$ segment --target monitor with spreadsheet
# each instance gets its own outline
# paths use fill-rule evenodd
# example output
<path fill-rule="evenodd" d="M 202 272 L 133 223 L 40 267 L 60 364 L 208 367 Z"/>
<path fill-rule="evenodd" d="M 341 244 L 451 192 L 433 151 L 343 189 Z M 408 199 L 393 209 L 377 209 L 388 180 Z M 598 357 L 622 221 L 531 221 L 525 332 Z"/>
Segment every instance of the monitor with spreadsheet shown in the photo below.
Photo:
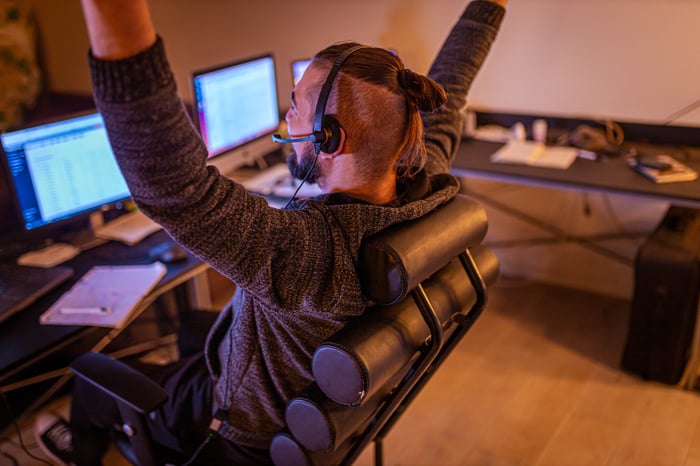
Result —
<path fill-rule="evenodd" d="M 227 174 L 239 167 L 251 164 L 257 159 L 279 147 L 270 138 L 278 129 L 280 118 L 274 60 L 271 54 L 263 55 L 194 72 L 192 78 L 194 120 L 209 151 L 210 163 L 218 166 L 222 173 Z"/>
<path fill-rule="evenodd" d="M 9 177 L 9 189 L 20 216 L 21 226 L 27 231 L 65 224 L 72 220 L 85 219 L 88 214 L 113 206 L 130 198 L 129 190 L 117 164 L 109 142 L 101 115 L 94 112 L 76 116 L 72 115 L 58 120 L 15 130 L 0 135 L 2 159 Z"/>

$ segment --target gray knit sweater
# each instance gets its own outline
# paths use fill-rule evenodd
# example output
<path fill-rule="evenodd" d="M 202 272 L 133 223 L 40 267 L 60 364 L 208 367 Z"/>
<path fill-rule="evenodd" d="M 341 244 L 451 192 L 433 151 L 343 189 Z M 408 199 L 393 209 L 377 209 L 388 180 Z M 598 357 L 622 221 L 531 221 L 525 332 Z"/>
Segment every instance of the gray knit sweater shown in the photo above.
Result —
<path fill-rule="evenodd" d="M 247 192 L 243 187 L 206 165 L 207 151 L 184 110 L 160 39 L 149 49 L 133 57 L 113 62 L 90 58 L 96 103 L 104 118 L 113 149 L 133 197 L 140 209 L 159 223 L 179 242 L 237 285 L 237 293 L 219 316 L 207 339 L 206 357 L 214 382 L 214 409 L 225 408 L 229 415 L 220 434 L 233 442 L 266 449 L 272 436 L 284 426 L 284 409 L 288 400 L 311 383 L 310 359 L 317 345 L 365 310 L 368 301 L 362 293 L 355 266 L 362 239 L 390 225 L 423 215 L 457 194 L 458 183 L 447 171 L 460 139 L 461 113 L 466 104 L 466 94 L 497 33 L 505 10 L 491 2 L 473 1 L 451 31 L 429 74 L 448 91 L 448 101 L 440 111 L 424 116 L 431 190 L 427 197 L 395 207 L 371 205 L 338 193 L 295 202 L 288 211 L 269 208 L 265 200 Z"/>

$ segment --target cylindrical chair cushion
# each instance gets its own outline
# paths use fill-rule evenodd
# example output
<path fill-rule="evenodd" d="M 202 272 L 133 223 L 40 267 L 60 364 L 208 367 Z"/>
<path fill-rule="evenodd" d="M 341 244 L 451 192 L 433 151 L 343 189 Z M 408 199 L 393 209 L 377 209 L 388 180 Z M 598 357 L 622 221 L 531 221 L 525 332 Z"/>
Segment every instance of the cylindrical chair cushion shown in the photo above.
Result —
<path fill-rule="evenodd" d="M 275 466 L 333 466 L 343 464 L 346 457 L 355 446 L 356 437 L 351 437 L 342 444 L 338 446 L 331 452 L 313 452 L 306 449 L 298 442 L 290 432 L 283 431 L 276 434 L 273 438 L 270 445 L 270 456 L 272 461 Z"/>
<path fill-rule="evenodd" d="M 429 331 L 413 299 L 406 299 L 391 306 L 379 306 L 368 309 L 362 317 L 351 322 L 321 345 L 315 352 L 312 361 L 312 370 L 319 388 L 331 399 L 343 405 L 356 405 L 373 396 L 402 367 L 416 354 L 429 335 Z M 443 324 L 449 322 L 454 313 L 471 308 L 476 301 L 476 293 L 459 260 L 455 259 L 423 284 L 435 311 Z M 498 274 L 498 260 L 491 250 L 484 246 L 477 246 L 469 249 L 487 286 L 496 281 Z"/>
<path fill-rule="evenodd" d="M 285 413 L 285 419 L 287 427 L 298 443 L 311 452 L 334 452 L 354 433 L 363 431 L 373 418 L 373 413 L 379 409 L 391 389 L 400 382 L 404 374 L 408 371 L 408 367 L 403 371 L 399 371 L 383 389 L 360 406 L 350 408 L 339 404 L 326 397 L 315 384 L 311 386 L 298 396 L 289 401 Z"/>
<path fill-rule="evenodd" d="M 270 453 L 271 459 L 275 466 L 311 466 L 310 460 L 305 451 L 292 436 L 292 435 L 286 432 L 280 432 L 273 437 L 270 446 Z"/>
<path fill-rule="evenodd" d="M 433 274 L 459 253 L 474 245 L 480 244 L 486 234 L 488 223 L 483 206 L 463 195 L 458 196 L 426 215 L 415 220 L 398 224 L 388 228 L 365 240 L 360 253 L 358 269 L 363 291 L 367 296 L 378 304 L 389 305 L 400 301 L 421 282 Z"/>

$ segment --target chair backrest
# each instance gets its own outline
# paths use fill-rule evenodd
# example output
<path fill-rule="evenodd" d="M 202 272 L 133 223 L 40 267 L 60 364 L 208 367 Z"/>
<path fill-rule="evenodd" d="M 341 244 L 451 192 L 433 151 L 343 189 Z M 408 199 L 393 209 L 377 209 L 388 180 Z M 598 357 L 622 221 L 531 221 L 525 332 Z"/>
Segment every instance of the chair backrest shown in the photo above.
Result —
<path fill-rule="evenodd" d="M 399 416 L 480 315 L 485 305 L 487 288 L 498 277 L 498 261 L 493 253 L 481 243 L 487 231 L 487 218 L 481 206 L 463 195 L 459 196 L 420 219 L 398 225 L 370 238 L 364 243 L 359 266 L 364 291 L 376 304 L 319 346 L 313 355 L 312 366 L 315 383 L 290 401 L 285 414 L 288 429 L 274 436 L 270 451 L 275 465 L 351 464 L 369 443 L 375 442 L 375 460 L 381 462 L 381 441 Z"/>
<path fill-rule="evenodd" d="M 278 465 L 351 464 L 370 442 L 374 442 L 377 462 L 381 460 L 382 440 L 408 405 L 480 315 L 485 305 L 487 288 L 498 277 L 498 261 L 493 253 L 481 243 L 487 231 L 487 218 L 481 206 L 465 196 L 459 196 L 420 219 L 397 225 L 364 241 L 359 267 L 364 292 L 376 304 L 319 346 L 313 355 L 312 366 L 315 382 L 287 404 L 285 415 L 288 429 L 274 436 L 270 449 L 271 458 Z M 117 400 L 125 424 L 122 429 L 130 436 L 127 456 L 144 466 L 161 464 L 162 457 L 153 448 L 142 418 L 162 403 L 168 395 L 144 375 L 103 354 L 88 353 L 73 361 L 70 368 L 76 375 L 108 393 Z"/>

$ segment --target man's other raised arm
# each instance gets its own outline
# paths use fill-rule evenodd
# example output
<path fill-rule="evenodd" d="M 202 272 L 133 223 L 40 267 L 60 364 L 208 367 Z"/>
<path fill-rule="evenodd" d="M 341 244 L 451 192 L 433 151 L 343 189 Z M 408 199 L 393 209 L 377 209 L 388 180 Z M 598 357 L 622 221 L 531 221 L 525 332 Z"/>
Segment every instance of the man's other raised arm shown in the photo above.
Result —
<path fill-rule="evenodd" d="M 507 0 L 475 0 L 470 2 L 448 35 L 430 69 L 428 75 L 444 87 L 447 94 L 447 103 L 436 112 L 424 115 L 423 119 L 425 127 L 425 141 L 429 156 L 426 168 L 431 173 L 441 173 L 448 172 L 461 138 L 462 118 L 467 100 L 467 95 L 472 83 L 488 54 L 499 29 L 505 13 L 504 7 Z"/>
<path fill-rule="evenodd" d="M 95 57 L 107 60 L 114 60 L 128 57 L 136 54 L 150 47 L 156 40 L 156 35 L 146 0 L 81 0 L 84 15 L 92 52 Z"/>

